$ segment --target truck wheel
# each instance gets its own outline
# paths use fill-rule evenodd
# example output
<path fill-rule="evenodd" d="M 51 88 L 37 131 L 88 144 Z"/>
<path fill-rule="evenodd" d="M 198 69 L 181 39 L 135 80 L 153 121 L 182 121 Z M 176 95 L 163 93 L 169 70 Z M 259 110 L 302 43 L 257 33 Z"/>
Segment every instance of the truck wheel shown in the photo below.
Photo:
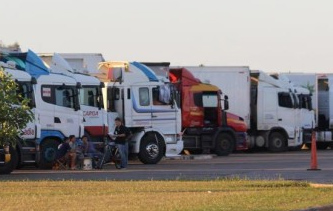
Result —
<path fill-rule="evenodd" d="M 163 140 L 154 133 L 151 133 L 144 136 L 141 141 L 140 147 L 140 151 L 138 155 L 139 160 L 143 163 L 146 164 L 155 164 L 159 162 L 162 158 L 164 154 L 165 150 L 165 144 Z"/>
<path fill-rule="evenodd" d="M 317 142 L 316 145 L 317 149 L 322 150 L 324 150 L 328 148 L 329 144 L 330 143 L 324 142 Z"/>
<path fill-rule="evenodd" d="M 274 132 L 270 135 L 269 139 L 269 143 L 268 148 L 271 152 L 281 152 L 286 150 L 286 140 L 285 136 L 278 132 Z"/>
<path fill-rule="evenodd" d="M 219 156 L 228 156 L 234 149 L 234 139 L 230 134 L 224 133 L 220 133 L 217 137 L 215 141 L 215 153 Z"/>
<path fill-rule="evenodd" d="M 39 165 L 39 168 L 44 169 L 51 169 L 54 161 L 56 157 L 56 151 L 57 153 L 59 143 L 55 140 L 51 139 L 46 139 L 41 145 L 41 149 L 40 147 L 41 152 Z"/>
<path fill-rule="evenodd" d="M 11 146 L 10 145 L 9 151 L 10 149 L 11 158 L 10 162 L 3 164 L 5 165 L 0 165 L 0 174 L 10 174 L 15 168 L 15 163 L 17 159 L 17 154 L 15 149 Z"/>

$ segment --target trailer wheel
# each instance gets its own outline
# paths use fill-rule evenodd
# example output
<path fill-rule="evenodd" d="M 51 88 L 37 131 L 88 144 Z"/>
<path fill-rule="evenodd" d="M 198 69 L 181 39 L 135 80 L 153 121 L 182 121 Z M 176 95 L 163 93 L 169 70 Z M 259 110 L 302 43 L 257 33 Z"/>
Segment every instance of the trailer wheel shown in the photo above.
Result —
<path fill-rule="evenodd" d="M 140 150 L 138 157 L 141 162 L 145 164 L 155 164 L 159 162 L 162 158 L 164 154 L 165 150 L 165 143 L 161 137 L 160 137 L 155 133 L 150 133 L 146 135 L 141 139 Z"/>
<path fill-rule="evenodd" d="M 46 139 L 41 145 L 41 153 L 39 165 L 39 168 L 44 169 L 51 169 L 54 161 L 56 157 L 56 153 L 58 149 L 58 145 L 59 145 L 58 141 L 51 139 Z"/>
<path fill-rule="evenodd" d="M 11 146 L 10 145 L 9 151 L 11 155 L 11 159 L 10 162 L 3 164 L 5 165 L 0 165 L 0 174 L 10 174 L 15 168 L 15 163 L 17 159 L 17 154 L 15 149 Z M 0 160 L 4 160 L 4 155 L 1 155 L 2 159 Z"/>
<path fill-rule="evenodd" d="M 330 144 L 326 142 L 317 142 L 316 144 L 316 148 L 319 150 L 324 150 L 328 148 Z M 311 143 L 309 143 L 309 147 L 307 148 L 311 149 Z"/>
<path fill-rule="evenodd" d="M 220 133 L 217 137 L 215 141 L 215 153 L 219 156 L 228 156 L 234 149 L 234 139 L 230 134 L 224 133 Z"/>
<path fill-rule="evenodd" d="M 281 152 L 286 150 L 286 140 L 285 136 L 278 132 L 274 132 L 270 135 L 269 139 L 269 143 L 268 148 L 271 152 Z"/>

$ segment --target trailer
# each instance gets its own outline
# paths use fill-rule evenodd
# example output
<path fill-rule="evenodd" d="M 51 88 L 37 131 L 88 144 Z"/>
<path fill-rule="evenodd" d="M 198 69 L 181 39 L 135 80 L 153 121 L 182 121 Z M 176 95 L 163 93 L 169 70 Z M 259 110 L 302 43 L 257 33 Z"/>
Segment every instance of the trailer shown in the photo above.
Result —
<path fill-rule="evenodd" d="M 325 149 L 329 146 L 332 146 L 333 142 L 332 134 L 333 130 L 333 117 L 333 103 L 331 103 L 331 99 L 333 96 L 330 88 L 333 84 L 333 74 L 317 73 L 281 73 L 278 75 L 282 75 L 288 78 L 294 85 L 299 87 L 306 88 L 309 92 L 309 99 L 308 101 L 314 112 L 315 120 L 316 135 L 317 147 L 319 149 Z M 311 142 L 306 140 L 305 144 L 309 147 L 311 147 Z"/>

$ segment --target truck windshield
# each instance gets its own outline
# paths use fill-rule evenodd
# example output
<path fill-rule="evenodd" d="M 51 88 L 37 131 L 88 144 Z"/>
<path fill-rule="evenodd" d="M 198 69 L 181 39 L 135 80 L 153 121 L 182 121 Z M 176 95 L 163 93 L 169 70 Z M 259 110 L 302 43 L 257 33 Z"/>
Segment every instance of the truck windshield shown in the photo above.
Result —
<path fill-rule="evenodd" d="M 301 94 L 299 95 L 298 96 L 300 100 L 300 102 L 301 108 L 305 109 L 312 110 L 312 102 L 311 97 L 312 96 L 308 95 Z"/>
<path fill-rule="evenodd" d="M 217 93 L 195 93 L 194 96 L 194 102 L 196 106 L 201 107 L 218 107 L 218 97 Z"/>
<path fill-rule="evenodd" d="M 25 99 L 29 99 L 29 103 L 28 104 L 30 108 L 32 108 L 34 104 L 34 94 L 32 86 L 33 85 L 29 82 L 19 82 L 17 83 L 18 87 L 16 93 L 20 96 L 20 100 L 23 101 Z"/>
<path fill-rule="evenodd" d="M 103 98 L 102 100 L 101 90 L 100 86 L 83 86 L 80 91 L 80 104 L 83 105 L 94 107 L 100 107 L 102 106 Z"/>

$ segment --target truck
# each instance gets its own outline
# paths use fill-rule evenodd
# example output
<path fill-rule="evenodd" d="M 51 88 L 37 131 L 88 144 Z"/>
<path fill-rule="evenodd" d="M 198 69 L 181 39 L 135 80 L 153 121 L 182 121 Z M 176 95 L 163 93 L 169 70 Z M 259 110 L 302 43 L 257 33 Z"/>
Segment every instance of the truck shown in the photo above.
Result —
<path fill-rule="evenodd" d="M 299 148 L 302 144 L 302 129 L 297 116 L 299 114 L 297 100 L 297 96 L 283 81 L 276 79 L 262 71 L 256 70 L 250 70 L 249 67 L 225 67 L 221 66 L 209 67 L 201 66 L 203 67 L 186 67 L 194 76 L 205 82 L 209 82 L 217 86 L 229 96 L 230 104 L 230 111 L 243 118 L 248 126 L 247 132 L 250 137 L 250 148 L 258 147 L 267 149 L 273 152 L 279 152 L 287 150 L 289 148 Z"/>
<path fill-rule="evenodd" d="M 55 53 L 53 54 L 38 54 L 43 60 L 50 68 L 51 72 L 65 75 L 74 78 L 77 82 L 81 84 L 81 88 L 79 90 L 79 97 L 80 107 L 83 113 L 84 121 L 84 133 L 88 138 L 88 140 L 93 142 L 96 148 L 101 151 L 104 149 L 104 142 L 107 137 L 108 133 L 107 113 L 103 105 L 103 98 L 102 89 L 105 84 L 95 77 L 82 73 L 76 71 L 72 67 L 59 53 Z"/>
<path fill-rule="evenodd" d="M 22 91 L 29 94 L 27 96 L 31 101 L 31 106 L 35 118 L 32 126 L 28 129 L 26 133 L 31 135 L 31 139 L 24 138 L 24 140 L 19 137 L 16 146 L 17 158 L 17 163 L 13 165 L 18 167 L 27 164 L 35 164 L 42 168 L 51 168 L 55 157 L 58 146 L 63 141 L 65 137 L 72 135 L 79 137 L 83 135 L 84 128 L 83 123 L 83 114 L 80 108 L 78 91 L 81 86 L 73 78 L 59 74 L 50 73 L 49 69 L 44 64 L 42 60 L 33 52 L 30 50 L 25 53 L 9 53 L 1 56 L 1 61 L 6 62 L 11 61 L 15 63 L 15 68 L 12 68 L 12 75 L 17 78 L 25 75 L 30 78 L 26 83 L 22 80 L 17 80 L 18 84 L 22 83 L 24 88 L 30 91 Z M 28 143 L 29 148 L 25 148 Z"/>
<path fill-rule="evenodd" d="M 168 62 L 157 63 L 145 62 L 144 64 L 151 68 L 157 74 L 171 81 L 179 97 L 176 102 L 182 111 L 182 126 L 184 145 L 184 149 L 194 153 L 215 153 L 220 156 L 227 155 L 236 150 L 247 150 L 248 139 L 246 133 L 247 127 L 243 119 L 236 115 L 226 112 L 228 109 L 228 96 L 224 95 L 224 98 L 222 91 L 216 86 L 209 84 L 202 83 L 199 79 L 195 78 L 186 68 L 170 68 L 170 63 Z"/>
<path fill-rule="evenodd" d="M 333 83 L 333 75 L 328 73 L 279 73 L 279 75 L 287 77 L 291 83 L 293 83 L 295 86 L 304 88 L 308 90 L 309 94 L 303 96 L 308 99 L 307 101 L 309 105 L 313 109 L 315 118 L 315 122 L 316 144 L 318 149 L 325 149 L 333 144 L 332 134 L 333 130 L 332 122 L 333 104 L 331 101 L 332 95 L 330 89 Z M 307 147 L 311 148 L 311 141 L 304 142 Z"/>
<path fill-rule="evenodd" d="M 22 129 L 20 136 L 16 138 L 18 139 L 16 146 L 9 146 L 9 151 L 11 155 L 10 162 L 6 163 L 0 163 L 0 173 L 10 173 L 16 168 L 18 164 L 25 163 L 35 163 L 36 157 L 36 148 L 35 139 L 39 138 L 40 132 L 35 129 L 40 127 L 36 126 L 36 122 L 34 117 L 34 120 L 27 123 L 26 127 Z M 33 99 L 33 90 L 32 85 L 37 82 L 27 73 L 22 71 L 15 70 L 16 64 L 10 61 L 5 63 L 0 61 L 0 67 L 6 74 L 10 75 L 12 79 L 16 82 L 18 90 L 16 91 L 17 95 L 22 95 L 22 99 Z M 32 110 L 32 113 L 35 114 L 34 102 L 30 101 L 29 105 Z"/>
<path fill-rule="evenodd" d="M 159 162 L 163 156 L 170 157 L 180 156 L 179 155 L 183 149 L 183 143 L 181 131 L 181 111 L 178 107 L 176 101 L 176 97 L 171 91 L 170 86 L 170 82 L 166 80 L 160 80 L 150 68 L 138 62 L 129 62 L 125 61 L 115 62 L 110 61 L 99 63 L 99 72 L 91 75 L 98 77 L 100 81 L 104 82 L 103 95 L 105 109 L 108 113 L 108 118 L 109 132 L 113 134 L 114 128 L 114 120 L 117 116 L 123 119 L 124 125 L 131 130 L 132 136 L 129 143 L 130 147 L 130 153 L 138 156 L 139 160 L 145 164 L 155 164 Z"/>

